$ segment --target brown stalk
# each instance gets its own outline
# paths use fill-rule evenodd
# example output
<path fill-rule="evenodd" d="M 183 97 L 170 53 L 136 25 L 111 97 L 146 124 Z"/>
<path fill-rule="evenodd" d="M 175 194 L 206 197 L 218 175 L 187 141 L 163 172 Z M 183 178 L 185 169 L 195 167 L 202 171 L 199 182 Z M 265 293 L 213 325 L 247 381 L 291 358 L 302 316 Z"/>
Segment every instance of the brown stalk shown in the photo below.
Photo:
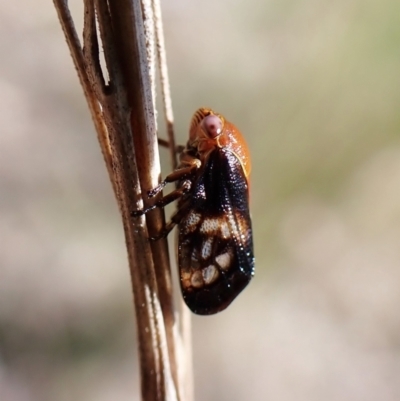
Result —
<path fill-rule="evenodd" d="M 152 89 L 148 55 L 141 2 L 128 0 L 111 1 L 101 0 L 84 0 L 85 10 L 83 48 L 80 43 L 66 0 L 53 0 L 96 128 L 100 145 L 122 217 L 128 254 L 137 323 L 140 362 L 142 397 L 144 401 L 189 400 L 191 396 L 183 398 L 182 394 L 189 391 L 182 390 L 178 375 L 177 345 L 179 340 L 172 299 L 171 278 L 167 243 L 165 239 L 153 242 L 147 239 L 160 231 L 164 224 L 163 210 L 156 209 L 144 217 L 132 218 L 131 213 L 150 201 L 141 195 L 155 187 L 159 181 L 160 171 L 158 156 L 154 93 Z M 110 81 L 106 84 L 100 64 L 98 36 L 101 40 Z"/>
<path fill-rule="evenodd" d="M 162 100 L 167 131 L 168 139 L 167 145 L 169 149 L 172 170 L 176 169 L 178 164 L 176 156 L 177 152 L 177 147 L 175 142 L 174 125 L 174 121 L 167 62 L 162 20 L 160 0 L 151 0 L 154 15 L 156 43 L 160 76 Z M 178 377 L 183 399 L 189 401 L 194 399 L 194 388 L 192 366 L 192 362 L 191 321 L 191 313 L 182 300 L 180 305 L 179 324 L 182 341 L 177 345 L 181 347 L 181 355 L 178 372 Z"/>

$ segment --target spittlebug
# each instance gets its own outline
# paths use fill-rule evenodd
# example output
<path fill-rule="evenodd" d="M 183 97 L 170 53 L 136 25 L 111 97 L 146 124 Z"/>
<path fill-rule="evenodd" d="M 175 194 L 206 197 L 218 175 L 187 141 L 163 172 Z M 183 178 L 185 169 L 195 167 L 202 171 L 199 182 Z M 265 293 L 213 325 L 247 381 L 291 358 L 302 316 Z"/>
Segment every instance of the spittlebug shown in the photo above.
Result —
<path fill-rule="evenodd" d="M 200 108 L 193 116 L 190 124 L 189 139 L 180 156 L 180 163 L 177 169 L 148 194 L 150 198 L 159 193 L 168 182 L 178 182 L 177 189 L 164 197 L 154 205 L 146 209 L 134 212 L 134 216 L 141 215 L 157 207 L 163 207 L 178 198 L 178 208 L 159 237 L 166 236 L 178 223 L 178 265 L 182 294 L 187 305 L 195 314 L 206 315 L 213 314 L 223 310 L 231 303 L 250 281 L 254 273 L 254 260 L 251 221 L 249 210 L 249 190 L 248 179 L 250 172 L 250 158 L 247 146 L 238 129 L 221 115 L 207 108 Z"/>

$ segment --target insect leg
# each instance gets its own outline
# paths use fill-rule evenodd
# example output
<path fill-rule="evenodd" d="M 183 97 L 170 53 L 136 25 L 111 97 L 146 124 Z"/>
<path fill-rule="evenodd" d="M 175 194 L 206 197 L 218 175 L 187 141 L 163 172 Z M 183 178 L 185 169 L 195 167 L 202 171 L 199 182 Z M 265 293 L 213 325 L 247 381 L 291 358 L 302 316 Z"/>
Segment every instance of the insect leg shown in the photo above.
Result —
<path fill-rule="evenodd" d="M 171 220 L 166 224 L 164 228 L 159 234 L 155 236 L 150 238 L 150 239 L 155 241 L 156 240 L 166 237 L 175 226 L 175 225 L 179 224 L 181 220 L 185 217 L 190 210 L 190 202 L 185 202 L 179 209 L 175 211 L 175 213 L 171 216 Z"/>
<path fill-rule="evenodd" d="M 201 166 L 198 162 L 194 162 L 189 165 L 189 166 L 178 169 L 174 171 L 165 178 L 159 185 L 148 192 L 148 197 L 151 198 L 158 194 L 168 183 L 171 183 L 182 179 L 190 175 Z M 193 159 L 196 160 L 198 159 Z"/>
<path fill-rule="evenodd" d="M 153 205 L 145 209 L 134 211 L 130 214 L 134 217 L 138 217 L 158 207 L 161 208 L 165 206 L 184 195 L 185 194 L 190 190 L 191 186 L 191 181 L 189 180 L 185 180 L 180 187 L 162 198 L 157 202 Z"/>
<path fill-rule="evenodd" d="M 169 148 L 169 142 L 166 140 L 161 138 L 157 138 L 158 140 L 158 145 L 164 147 Z"/>

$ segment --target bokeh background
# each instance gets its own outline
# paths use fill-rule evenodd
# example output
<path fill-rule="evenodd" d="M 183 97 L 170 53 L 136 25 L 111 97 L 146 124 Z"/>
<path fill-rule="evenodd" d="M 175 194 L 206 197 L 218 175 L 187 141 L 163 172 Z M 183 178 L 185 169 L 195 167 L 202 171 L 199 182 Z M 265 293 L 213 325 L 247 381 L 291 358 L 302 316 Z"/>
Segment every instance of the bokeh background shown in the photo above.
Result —
<path fill-rule="evenodd" d="M 400 400 L 400 19 L 399 0 L 337 0 L 199 1 L 169 0 L 162 3 L 178 141 L 184 144 L 190 117 L 199 106 L 209 106 L 224 114 L 244 132 L 252 151 L 253 165 L 251 198 L 257 269 L 253 282 L 226 312 L 210 317 L 193 317 L 193 334 L 196 399 L 211 401 L 340 401 Z M 121 223 L 87 108 L 51 1 L 38 0 L 24 4 L 0 2 L 0 399 L 4 401 L 124 401 L 139 400 L 137 354 L 129 275 Z M 73 10 L 81 16 L 81 0 L 72 0 Z M 168 172 L 168 153 L 162 150 L 164 174 Z"/>

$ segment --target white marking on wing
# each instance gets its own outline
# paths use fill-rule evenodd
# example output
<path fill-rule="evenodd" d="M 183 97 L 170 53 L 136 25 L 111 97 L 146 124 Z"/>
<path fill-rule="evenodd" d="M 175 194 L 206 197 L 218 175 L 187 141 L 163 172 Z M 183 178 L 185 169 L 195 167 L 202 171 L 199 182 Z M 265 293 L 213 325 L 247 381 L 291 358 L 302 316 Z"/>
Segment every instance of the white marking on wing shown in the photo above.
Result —
<path fill-rule="evenodd" d="M 209 265 L 209 266 L 205 268 L 202 270 L 202 274 L 205 284 L 210 284 L 215 281 L 218 277 L 218 275 L 219 273 L 217 268 L 213 265 Z"/>
<path fill-rule="evenodd" d="M 232 255 L 233 256 L 231 251 L 228 251 L 228 252 L 218 255 L 215 259 L 215 260 L 221 268 L 222 269 L 227 269 L 230 267 L 232 259 Z"/>
<path fill-rule="evenodd" d="M 189 214 L 189 215 L 185 220 L 183 223 L 186 233 L 193 232 L 196 228 L 201 219 L 201 214 L 193 212 Z"/>
<path fill-rule="evenodd" d="M 231 231 L 229 229 L 228 225 L 226 221 L 222 221 L 220 227 L 221 234 L 224 239 L 230 238 L 231 236 Z"/>
<path fill-rule="evenodd" d="M 217 231 L 219 227 L 220 223 L 219 219 L 213 218 L 207 218 L 209 219 L 205 219 L 202 224 L 200 230 L 201 233 L 204 233 L 209 234 Z"/>
<path fill-rule="evenodd" d="M 203 276 L 201 271 L 196 271 L 192 274 L 191 279 L 191 285 L 196 288 L 201 288 L 204 284 Z"/>
<path fill-rule="evenodd" d="M 214 237 L 209 237 L 206 239 L 207 240 L 203 242 L 201 250 L 201 255 L 203 259 L 206 259 L 211 256 L 213 240 L 214 240 Z"/>

